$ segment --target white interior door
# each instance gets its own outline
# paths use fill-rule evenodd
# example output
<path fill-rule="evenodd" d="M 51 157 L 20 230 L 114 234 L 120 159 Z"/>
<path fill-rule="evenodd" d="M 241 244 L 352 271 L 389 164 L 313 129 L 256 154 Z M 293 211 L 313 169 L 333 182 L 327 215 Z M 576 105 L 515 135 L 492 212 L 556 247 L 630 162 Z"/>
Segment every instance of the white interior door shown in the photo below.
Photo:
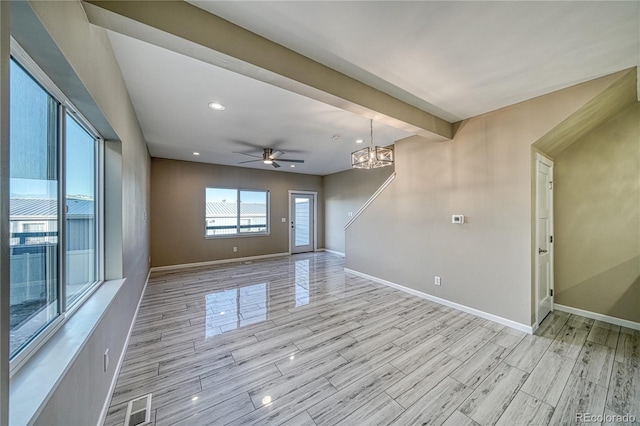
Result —
<path fill-rule="evenodd" d="M 315 245 L 314 237 L 315 223 L 314 224 L 315 211 L 314 194 L 292 192 L 290 195 L 290 224 L 291 228 L 290 239 L 290 243 L 291 253 L 298 253 L 314 251 Z"/>
<path fill-rule="evenodd" d="M 535 255 L 536 261 L 536 319 L 539 324 L 553 309 L 553 161 L 537 154 L 536 167 L 536 249 Z"/>

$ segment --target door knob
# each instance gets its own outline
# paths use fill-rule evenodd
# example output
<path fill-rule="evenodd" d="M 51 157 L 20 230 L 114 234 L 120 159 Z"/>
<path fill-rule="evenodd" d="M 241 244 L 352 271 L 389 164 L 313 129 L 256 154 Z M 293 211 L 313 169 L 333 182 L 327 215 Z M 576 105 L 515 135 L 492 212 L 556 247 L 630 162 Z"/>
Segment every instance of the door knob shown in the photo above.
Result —
<path fill-rule="evenodd" d="M 548 250 L 544 250 L 540 248 L 538 250 L 539 254 L 543 254 L 548 252 Z"/>

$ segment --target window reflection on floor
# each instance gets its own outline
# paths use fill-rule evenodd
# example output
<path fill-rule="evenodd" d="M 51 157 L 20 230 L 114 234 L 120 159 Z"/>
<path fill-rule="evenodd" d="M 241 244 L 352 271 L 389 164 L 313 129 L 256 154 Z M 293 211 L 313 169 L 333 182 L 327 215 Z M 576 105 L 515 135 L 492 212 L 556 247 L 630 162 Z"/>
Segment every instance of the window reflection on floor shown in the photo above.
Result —
<path fill-rule="evenodd" d="M 267 320 L 267 283 L 261 283 L 233 289 L 226 289 L 205 295 L 206 311 L 206 338 L 210 337 L 251 324 Z"/>
<path fill-rule="evenodd" d="M 295 261 L 295 287 L 296 307 L 309 304 L 309 288 L 310 278 L 309 263 L 309 259 Z"/>

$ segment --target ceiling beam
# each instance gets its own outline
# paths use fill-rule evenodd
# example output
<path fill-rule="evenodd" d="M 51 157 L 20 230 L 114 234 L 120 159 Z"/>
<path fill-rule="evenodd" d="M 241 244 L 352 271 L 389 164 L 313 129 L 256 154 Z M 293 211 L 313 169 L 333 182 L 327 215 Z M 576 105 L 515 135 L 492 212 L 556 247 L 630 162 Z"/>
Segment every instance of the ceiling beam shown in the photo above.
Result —
<path fill-rule="evenodd" d="M 83 2 L 90 23 L 212 64 L 277 86 L 377 121 L 424 137 L 433 141 L 449 141 L 453 135 L 452 124 L 403 101 L 223 19 L 183 1 L 89 1 Z"/>

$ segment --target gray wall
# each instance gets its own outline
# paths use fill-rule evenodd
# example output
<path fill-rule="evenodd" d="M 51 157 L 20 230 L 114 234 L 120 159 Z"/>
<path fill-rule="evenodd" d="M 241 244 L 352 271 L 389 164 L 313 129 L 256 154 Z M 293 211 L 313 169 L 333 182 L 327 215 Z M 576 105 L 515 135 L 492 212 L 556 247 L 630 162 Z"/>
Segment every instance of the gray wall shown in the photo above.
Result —
<path fill-rule="evenodd" d="M 151 209 L 153 213 L 151 220 L 151 257 L 153 266 L 166 266 L 289 252 L 288 190 L 318 191 L 318 248 L 324 248 L 324 216 L 322 178 L 318 176 L 190 162 L 153 158 L 151 162 Z M 262 236 L 208 239 L 204 238 L 205 214 L 205 187 L 256 189 L 270 190 L 271 214 L 270 235 Z M 288 218 L 284 224 L 281 218 Z M 233 246 L 239 249 L 233 253 Z"/>
<path fill-rule="evenodd" d="M 351 218 L 348 213 L 355 214 L 394 171 L 394 166 L 371 170 L 354 169 L 324 176 L 323 183 L 325 202 L 325 248 L 343 253 L 345 252 L 345 232 L 344 227 Z"/>
<path fill-rule="evenodd" d="M 617 115 L 606 124 L 579 140 L 555 158 L 555 218 L 556 232 L 555 275 L 556 303 L 640 323 L 640 102 Z"/>
<path fill-rule="evenodd" d="M 122 210 L 107 206 L 107 215 L 121 215 L 122 237 L 122 274 L 128 280 L 111 304 L 93 333 L 61 381 L 35 423 L 40 424 L 95 424 L 103 407 L 127 333 L 143 288 L 148 269 L 149 225 L 147 219 L 149 208 L 150 159 L 120 72 L 105 31 L 89 24 L 79 1 L 29 2 L 38 19 L 64 58 L 64 63 L 51 63 L 52 49 L 38 50 L 38 44 L 45 44 L 45 40 L 32 39 L 38 34 L 35 30 L 23 35 L 26 39 L 18 40 L 39 64 L 61 88 L 69 88 L 66 93 L 85 115 L 97 119 L 94 123 L 105 137 L 119 139 L 122 144 Z M 102 370 L 102 355 L 108 347 L 113 361 L 105 374 Z M 95 104 L 85 102 L 87 93 Z M 102 115 L 102 120 L 96 114 Z"/>
<path fill-rule="evenodd" d="M 525 325 L 532 325 L 532 185 L 532 144 L 612 83 L 606 78 L 577 86 L 470 119 L 462 123 L 452 141 L 441 143 L 429 143 L 418 137 L 403 140 L 396 143 L 396 179 L 346 231 L 346 267 Z M 453 225 L 450 218 L 452 214 L 465 214 L 467 222 L 463 225 Z M 442 278 L 442 286 L 433 285 L 436 274 Z"/>

